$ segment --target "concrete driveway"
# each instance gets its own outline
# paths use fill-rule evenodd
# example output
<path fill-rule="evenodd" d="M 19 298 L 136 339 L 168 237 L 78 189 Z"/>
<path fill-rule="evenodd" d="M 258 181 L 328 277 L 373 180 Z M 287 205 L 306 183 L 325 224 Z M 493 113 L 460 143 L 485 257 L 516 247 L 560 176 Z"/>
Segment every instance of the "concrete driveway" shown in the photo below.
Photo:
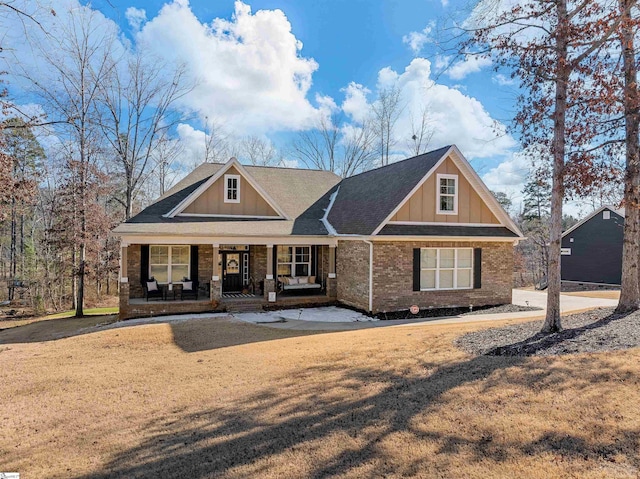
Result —
<path fill-rule="evenodd" d="M 618 301 L 612 299 L 594 298 L 577 296 L 563 295 L 561 293 L 560 300 L 561 313 L 592 308 L 605 307 L 613 307 L 617 306 Z M 539 307 L 546 310 L 547 293 L 543 291 L 534 291 L 530 290 L 514 289 L 512 303 L 518 305 Z"/>

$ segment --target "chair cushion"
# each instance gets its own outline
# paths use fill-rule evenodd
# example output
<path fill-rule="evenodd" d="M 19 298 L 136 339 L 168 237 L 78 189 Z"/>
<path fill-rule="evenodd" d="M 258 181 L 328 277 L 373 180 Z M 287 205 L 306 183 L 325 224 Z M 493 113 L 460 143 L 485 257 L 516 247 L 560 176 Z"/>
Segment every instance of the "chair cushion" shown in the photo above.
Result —
<path fill-rule="evenodd" d="M 158 291 L 158 285 L 156 281 L 150 281 L 146 283 L 147 285 L 147 289 L 149 292 L 154 291 Z"/>

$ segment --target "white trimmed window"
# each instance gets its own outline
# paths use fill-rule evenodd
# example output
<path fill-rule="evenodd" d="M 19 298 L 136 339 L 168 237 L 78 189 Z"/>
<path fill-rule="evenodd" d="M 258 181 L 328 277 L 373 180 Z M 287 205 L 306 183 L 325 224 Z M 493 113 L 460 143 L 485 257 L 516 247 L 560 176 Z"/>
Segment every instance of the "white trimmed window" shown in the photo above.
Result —
<path fill-rule="evenodd" d="M 149 245 L 149 276 L 155 278 L 160 283 L 176 283 L 180 282 L 185 278 L 190 278 L 190 246 L 186 245 L 174 246 Z"/>
<path fill-rule="evenodd" d="M 224 176 L 224 203 L 240 203 L 240 175 L 233 175 L 229 174 Z"/>
<path fill-rule="evenodd" d="M 297 247 L 285 246 L 277 246 L 277 276 L 290 276 L 297 277 L 310 276 L 311 272 L 311 248 L 308 246 Z"/>
<path fill-rule="evenodd" d="M 436 290 L 467 289 L 472 289 L 473 285 L 473 248 L 422 248 L 421 253 L 420 276 L 420 287 L 421 291 Z"/>
<path fill-rule="evenodd" d="M 444 174 L 437 174 L 437 196 L 436 200 L 437 210 L 437 214 L 454 215 L 458 215 L 458 175 Z"/>

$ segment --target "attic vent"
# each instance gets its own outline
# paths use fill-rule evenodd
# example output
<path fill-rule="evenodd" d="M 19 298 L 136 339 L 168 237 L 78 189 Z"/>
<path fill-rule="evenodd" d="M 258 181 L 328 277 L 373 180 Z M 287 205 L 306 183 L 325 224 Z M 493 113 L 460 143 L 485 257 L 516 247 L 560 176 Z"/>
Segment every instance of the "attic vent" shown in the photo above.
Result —
<path fill-rule="evenodd" d="M 609 220 L 610 218 L 610 211 L 606 210 L 608 211 L 603 211 L 603 219 L 605 220 Z"/>

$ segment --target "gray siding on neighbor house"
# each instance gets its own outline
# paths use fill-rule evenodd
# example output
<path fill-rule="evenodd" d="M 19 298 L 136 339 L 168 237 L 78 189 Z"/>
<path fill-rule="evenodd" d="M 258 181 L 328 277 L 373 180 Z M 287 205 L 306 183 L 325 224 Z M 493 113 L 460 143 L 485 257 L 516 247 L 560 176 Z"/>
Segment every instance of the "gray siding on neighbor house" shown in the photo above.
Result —
<path fill-rule="evenodd" d="M 623 235 L 624 225 L 624 218 L 612 210 L 605 209 L 594 216 L 562 238 L 562 248 L 571 248 L 571 255 L 561 255 L 562 281 L 569 281 L 619 285 L 621 281 Z M 603 219 L 603 211 L 610 211 L 610 219 Z"/>

